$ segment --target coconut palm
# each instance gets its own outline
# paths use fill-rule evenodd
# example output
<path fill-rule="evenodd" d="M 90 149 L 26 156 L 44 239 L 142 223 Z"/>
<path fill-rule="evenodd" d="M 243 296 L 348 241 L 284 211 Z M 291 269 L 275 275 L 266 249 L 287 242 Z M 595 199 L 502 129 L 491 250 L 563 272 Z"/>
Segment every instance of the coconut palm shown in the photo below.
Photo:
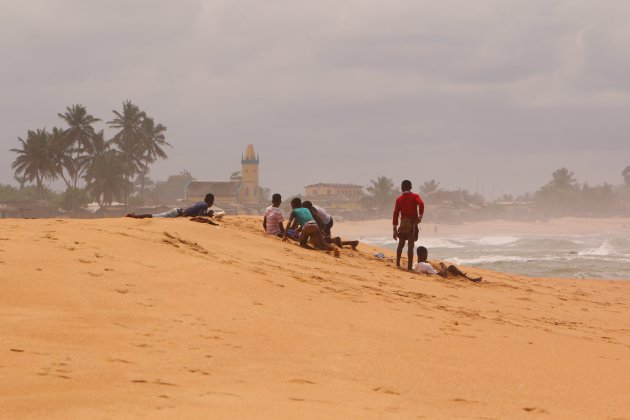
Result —
<path fill-rule="evenodd" d="M 144 154 L 142 145 L 143 131 L 143 121 L 147 115 L 137 106 L 128 100 L 123 102 L 123 108 L 121 113 L 113 109 L 113 113 L 115 118 L 107 123 L 111 128 L 120 130 L 114 136 L 111 141 L 119 150 L 122 154 L 123 166 L 122 170 L 126 180 L 124 198 L 125 206 L 127 206 L 130 191 L 129 186 L 131 177 L 139 172 L 142 165 Z"/>
<path fill-rule="evenodd" d="M 156 125 L 153 119 L 145 116 L 142 122 L 142 143 L 141 147 L 142 151 L 142 160 L 140 170 L 141 199 L 144 199 L 145 180 L 148 172 L 148 168 L 149 164 L 153 163 L 159 158 L 166 159 L 167 155 L 164 150 L 165 146 L 171 146 L 166 140 L 165 134 L 166 127 L 161 124 Z"/>
<path fill-rule="evenodd" d="M 433 179 L 432 180 L 424 182 L 420 188 L 419 191 L 423 194 L 428 195 L 438 191 L 439 189 L 439 184 L 440 183 Z"/>
<path fill-rule="evenodd" d="M 110 204 L 114 201 L 119 201 L 125 198 L 125 194 L 129 189 L 128 181 L 124 172 L 125 166 L 124 157 L 120 151 L 110 149 L 96 155 L 88 167 L 85 176 L 87 183 L 86 189 L 92 198 L 100 204 L 101 208 L 106 204 Z"/>
<path fill-rule="evenodd" d="M 54 126 L 50 134 L 50 146 L 56 162 L 57 169 L 57 173 L 62 179 L 66 185 L 67 189 L 73 189 L 73 184 L 75 163 L 72 153 L 73 149 L 71 145 L 67 140 L 65 134 L 65 130 Z"/>
<path fill-rule="evenodd" d="M 372 185 L 368 186 L 366 189 L 369 195 L 369 200 L 372 205 L 382 210 L 390 206 L 396 192 L 393 181 L 391 179 L 384 176 L 380 176 L 375 180 L 370 180 Z"/>
<path fill-rule="evenodd" d="M 64 163 L 64 167 L 72 180 L 72 188 L 76 188 L 79 180 L 86 167 L 85 153 L 91 153 L 92 143 L 95 133 L 93 124 L 101 120 L 87 113 L 86 109 L 83 105 L 77 104 L 66 108 L 66 112 L 58 115 L 68 126 L 64 133 L 64 137 L 66 142 L 66 153 L 70 155 L 72 159 L 67 159 Z"/>
<path fill-rule="evenodd" d="M 36 181 L 37 195 L 39 199 L 44 191 L 43 181 L 48 180 L 54 180 L 57 176 L 59 168 L 55 155 L 49 133 L 44 129 L 38 129 L 35 131 L 29 130 L 26 139 L 18 138 L 22 148 L 12 149 L 10 151 L 17 153 L 18 157 L 14 161 L 11 166 L 15 171 L 15 176 L 22 176 L 28 181 Z"/>

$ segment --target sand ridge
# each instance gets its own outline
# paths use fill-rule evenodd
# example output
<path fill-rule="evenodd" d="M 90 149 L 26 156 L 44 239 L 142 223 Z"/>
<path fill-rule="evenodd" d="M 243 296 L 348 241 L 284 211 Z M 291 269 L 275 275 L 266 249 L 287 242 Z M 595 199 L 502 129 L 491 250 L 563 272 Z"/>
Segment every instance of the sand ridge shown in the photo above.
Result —
<path fill-rule="evenodd" d="M 542 279 L 470 269 L 471 274 L 485 276 L 482 283 L 418 275 L 395 269 L 389 252 L 361 245 L 357 252 L 345 248 L 339 258 L 263 235 L 259 217 L 228 217 L 217 227 L 180 219 L 0 220 L 0 418 L 125 418 L 129 417 L 182 418 L 535 418 L 627 418 L 630 411 L 630 328 L 628 321 L 630 282 Z M 383 251 L 388 258 L 379 261 L 372 254 Z"/>

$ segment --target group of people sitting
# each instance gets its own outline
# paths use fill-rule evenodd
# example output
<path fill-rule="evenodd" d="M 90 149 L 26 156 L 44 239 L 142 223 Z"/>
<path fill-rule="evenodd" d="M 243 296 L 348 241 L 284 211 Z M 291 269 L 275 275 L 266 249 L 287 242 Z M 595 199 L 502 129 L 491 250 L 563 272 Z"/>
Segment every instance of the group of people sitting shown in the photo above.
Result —
<path fill-rule="evenodd" d="M 266 233 L 286 240 L 291 239 L 298 241 L 301 246 L 308 249 L 317 249 L 327 251 L 334 251 L 337 256 L 339 250 L 331 245 L 335 245 L 339 248 L 350 246 L 355 250 L 360 241 L 342 241 L 340 237 L 333 237 L 331 231 L 334 224 L 333 217 L 323 208 L 308 201 L 303 201 L 298 197 L 291 199 L 291 210 L 286 227 L 284 225 L 285 220 L 281 209 L 282 199 L 281 194 L 272 194 L 272 204 L 264 210 L 263 227 Z M 428 250 L 421 245 L 416 249 L 418 262 L 414 264 L 414 247 L 419 235 L 419 226 L 424 214 L 424 202 L 418 194 L 412 193 L 412 181 L 406 180 L 401 183 L 402 194 L 396 199 L 393 217 L 393 238 L 398 241 L 396 265 L 400 267 L 403 248 L 407 245 L 407 270 L 428 274 L 437 274 L 445 278 L 450 273 L 478 283 L 482 278 L 471 278 L 453 265 L 447 267 L 444 263 L 434 266 L 427 262 Z M 163 213 L 153 214 L 127 214 L 127 217 L 142 219 L 147 218 L 162 218 L 191 217 L 193 221 L 215 224 L 211 219 L 214 213 L 211 208 L 214 203 L 214 194 L 208 193 L 202 202 L 198 202 L 187 208 L 175 208 Z"/>
<path fill-rule="evenodd" d="M 331 230 L 334 224 L 334 219 L 325 209 L 308 201 L 302 202 L 299 196 L 291 200 L 291 212 L 285 229 L 284 218 L 281 208 L 282 199 L 280 194 L 272 194 L 272 204 L 264 211 L 263 226 L 267 234 L 277 236 L 284 240 L 293 239 L 299 242 L 301 246 L 310 249 L 314 248 L 309 243 L 316 249 L 328 251 L 334 250 L 331 243 L 340 248 L 346 245 L 351 246 L 355 250 L 360 241 L 342 241 L 340 237 L 333 237 Z"/>

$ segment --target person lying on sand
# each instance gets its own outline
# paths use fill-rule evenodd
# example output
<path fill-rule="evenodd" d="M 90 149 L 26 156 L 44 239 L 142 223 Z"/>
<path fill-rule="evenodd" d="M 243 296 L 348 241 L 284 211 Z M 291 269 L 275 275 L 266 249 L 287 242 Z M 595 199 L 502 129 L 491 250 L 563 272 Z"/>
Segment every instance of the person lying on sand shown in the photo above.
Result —
<path fill-rule="evenodd" d="M 418 262 L 413 265 L 413 271 L 420 273 L 432 275 L 438 274 L 442 277 L 447 278 L 447 268 L 443 267 L 440 271 L 436 270 L 432 265 L 427 262 L 428 255 L 428 251 L 426 247 L 420 246 L 416 249 Z"/>
<path fill-rule="evenodd" d="M 285 230 L 283 224 L 284 219 L 283 214 L 281 209 L 279 208 L 282 202 L 281 195 L 279 194 L 273 194 L 272 199 L 272 205 L 265 210 L 263 222 L 263 227 L 266 233 L 274 236 L 283 237 Z"/>
<path fill-rule="evenodd" d="M 413 269 L 415 272 L 432 275 L 437 274 L 446 279 L 449 273 L 455 276 L 462 277 L 477 283 L 481 281 L 483 277 L 473 278 L 469 276 L 454 265 L 449 265 L 448 267 L 442 262 L 439 263 L 440 269 L 439 271 L 427 262 L 428 254 L 428 249 L 420 245 L 417 250 L 418 263 L 413 265 Z"/>
<path fill-rule="evenodd" d="M 207 210 L 214 204 L 214 195 L 210 193 L 205 196 L 204 201 L 195 203 L 194 205 L 185 209 L 175 208 L 163 213 L 155 214 L 143 214 L 137 215 L 133 213 L 125 215 L 127 217 L 140 219 L 147 218 L 166 218 L 187 217 L 212 216 L 212 210 Z"/>
<path fill-rule="evenodd" d="M 331 251 L 334 249 L 325 242 L 317 223 L 308 209 L 301 206 L 301 199 L 296 197 L 291 202 L 292 210 L 290 214 L 286 230 L 283 236 L 283 240 L 287 240 L 287 233 L 289 230 L 293 230 L 300 227 L 296 230 L 300 231 L 299 242 L 302 247 L 309 249 L 314 249 L 307 244 L 310 238 L 313 242 L 316 249 Z M 335 255 L 338 255 L 338 251 L 335 249 Z"/>
<path fill-rule="evenodd" d="M 321 207 L 313 204 L 309 201 L 302 202 L 302 207 L 309 209 L 322 233 L 326 242 L 334 244 L 341 248 L 345 245 L 351 246 L 355 250 L 359 243 L 359 240 L 351 241 L 342 241 L 340 237 L 331 237 L 331 229 L 333 225 L 333 218 Z"/>
<path fill-rule="evenodd" d="M 411 192 L 412 184 L 410 180 L 404 180 L 401 184 L 402 194 L 396 199 L 393 217 L 393 239 L 399 241 L 397 249 L 397 266 L 400 267 L 400 263 L 402 252 L 406 242 L 408 246 L 408 270 L 411 271 L 413 264 L 413 250 L 415 241 L 418 239 L 419 232 L 418 225 L 422 219 L 424 211 L 424 204 L 419 195 Z M 398 227 L 399 215 L 401 216 L 400 227 Z"/>

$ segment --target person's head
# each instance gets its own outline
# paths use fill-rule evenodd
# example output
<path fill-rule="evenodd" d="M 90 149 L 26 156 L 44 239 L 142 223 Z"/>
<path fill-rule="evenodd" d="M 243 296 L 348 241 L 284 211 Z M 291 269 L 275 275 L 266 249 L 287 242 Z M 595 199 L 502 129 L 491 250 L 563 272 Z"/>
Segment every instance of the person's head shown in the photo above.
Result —
<path fill-rule="evenodd" d="M 417 253 L 418 261 L 421 262 L 426 262 L 426 261 L 428 257 L 428 252 L 427 248 L 423 246 L 419 246 L 417 249 Z"/>
<path fill-rule="evenodd" d="M 401 189 L 403 192 L 407 191 L 411 191 L 412 187 L 412 185 L 411 181 L 407 180 L 403 180 L 401 184 Z"/>
<path fill-rule="evenodd" d="M 272 195 L 272 205 L 275 207 L 279 207 L 282 202 L 281 195 L 277 193 Z"/>
<path fill-rule="evenodd" d="M 300 198 L 298 197 L 296 197 L 291 200 L 291 207 L 294 209 L 299 208 L 302 206 L 302 202 Z"/>
<path fill-rule="evenodd" d="M 312 213 L 313 207 L 313 206 L 312 202 L 308 201 L 305 201 L 301 203 L 302 207 L 309 209 Z"/>
<path fill-rule="evenodd" d="M 214 196 L 212 193 L 207 193 L 204 199 L 204 202 L 210 207 L 213 205 L 215 197 Z"/>

